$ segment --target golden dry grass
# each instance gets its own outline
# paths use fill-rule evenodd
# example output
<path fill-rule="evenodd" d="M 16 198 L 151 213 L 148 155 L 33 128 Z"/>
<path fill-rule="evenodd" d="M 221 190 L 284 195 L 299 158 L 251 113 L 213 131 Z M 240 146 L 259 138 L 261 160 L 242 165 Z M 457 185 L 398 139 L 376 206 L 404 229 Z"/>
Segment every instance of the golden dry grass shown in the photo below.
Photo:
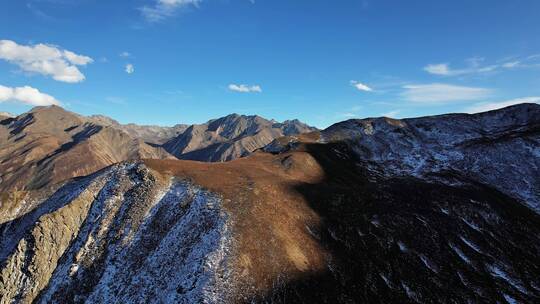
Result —
<path fill-rule="evenodd" d="M 324 176 L 322 169 L 309 153 L 299 151 L 277 155 L 258 152 L 248 157 L 225 163 L 206 163 L 190 161 L 158 160 L 145 160 L 146 166 L 164 175 L 170 175 L 189 180 L 211 191 L 221 194 L 225 200 L 224 207 L 232 218 L 236 243 L 234 267 L 239 285 L 250 286 L 251 290 L 244 289 L 244 295 L 250 296 L 267 291 L 278 278 L 294 279 L 304 274 L 320 271 L 325 267 L 327 257 L 325 251 L 308 232 L 308 226 L 315 226 L 319 224 L 320 218 L 309 206 L 304 197 L 295 190 L 298 185 L 307 183 L 315 184 L 321 181 Z"/>

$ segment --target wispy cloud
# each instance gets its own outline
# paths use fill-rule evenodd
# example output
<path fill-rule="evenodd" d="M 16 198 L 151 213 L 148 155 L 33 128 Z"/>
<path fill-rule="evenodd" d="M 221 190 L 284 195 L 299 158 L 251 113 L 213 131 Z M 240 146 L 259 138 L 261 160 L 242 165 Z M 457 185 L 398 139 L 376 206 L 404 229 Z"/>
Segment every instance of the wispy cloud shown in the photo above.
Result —
<path fill-rule="evenodd" d="M 127 103 L 125 99 L 121 97 L 111 96 L 107 97 L 104 99 L 108 102 L 119 105 L 126 105 Z"/>
<path fill-rule="evenodd" d="M 84 66 L 93 62 L 92 58 L 69 51 L 53 45 L 40 44 L 27 46 L 18 44 L 10 40 L 0 40 L 0 58 L 18 66 L 24 71 L 34 73 L 38 73 L 43 75 L 52 76 L 54 80 L 71 83 L 75 83 L 83 81 L 85 77 L 77 66 Z"/>
<path fill-rule="evenodd" d="M 27 8 L 37 17 L 47 21 L 53 21 L 56 19 L 40 9 L 35 5 L 32 3 L 30 2 L 26 4 Z"/>
<path fill-rule="evenodd" d="M 540 97 L 523 97 L 525 98 L 520 98 L 504 101 L 499 102 L 483 103 L 478 103 L 466 108 L 465 111 L 467 113 L 476 113 L 489 111 L 498 109 L 518 104 L 525 103 L 535 103 L 540 104 Z"/>
<path fill-rule="evenodd" d="M 523 58 L 518 58 L 511 61 L 504 62 L 501 66 L 504 68 L 508 69 L 529 68 L 540 68 L 540 54 L 535 54 L 537 55 L 531 55 L 527 57 Z"/>
<path fill-rule="evenodd" d="M 470 74 L 476 74 L 492 72 L 499 68 L 499 65 L 482 65 L 484 58 L 475 57 L 466 60 L 468 64 L 466 68 L 455 69 L 451 68 L 449 64 L 447 63 L 430 64 L 423 68 L 425 71 L 431 74 L 437 75 L 448 76 L 456 76 Z"/>
<path fill-rule="evenodd" d="M 125 67 L 125 72 L 129 74 L 130 74 L 134 73 L 135 69 L 133 64 L 127 64 Z"/>
<path fill-rule="evenodd" d="M 60 102 L 58 100 L 51 96 L 41 92 L 38 90 L 29 86 L 19 87 L 8 87 L 0 85 L 0 102 L 10 101 L 29 105 L 40 106 L 56 105 L 60 105 Z"/>
<path fill-rule="evenodd" d="M 169 17 L 173 16 L 181 9 L 192 6 L 197 7 L 202 0 L 155 0 L 154 5 L 150 6 L 145 6 L 139 9 L 143 16 L 147 21 L 152 22 L 158 22 L 163 20 Z"/>
<path fill-rule="evenodd" d="M 231 91 L 243 93 L 260 93 L 263 91 L 262 90 L 261 86 L 257 85 L 253 85 L 251 86 L 243 84 L 238 85 L 236 84 L 230 84 L 227 88 Z"/>
<path fill-rule="evenodd" d="M 429 64 L 422 69 L 427 72 L 434 75 L 445 76 L 458 76 L 474 74 L 483 74 L 498 71 L 505 69 L 526 68 L 540 67 L 540 62 L 538 62 L 540 56 L 533 55 L 523 58 L 517 58 L 502 60 L 495 64 L 483 64 L 484 58 L 475 57 L 466 60 L 468 66 L 461 68 L 452 68 L 449 63 L 445 63 Z"/>
<path fill-rule="evenodd" d="M 357 81 L 351 79 L 350 84 L 358 90 L 362 91 L 371 92 L 374 90 L 368 86 L 367 85 Z"/>
<path fill-rule="evenodd" d="M 389 112 L 383 113 L 382 112 L 381 116 L 393 118 L 396 118 L 399 114 L 402 111 L 400 110 L 394 110 Z"/>
<path fill-rule="evenodd" d="M 438 83 L 429 84 L 407 85 L 403 86 L 404 92 L 401 93 L 405 100 L 417 103 L 426 104 L 426 105 L 431 104 L 435 105 L 439 104 L 443 104 L 451 102 L 467 101 L 484 99 L 492 94 L 492 90 L 484 88 L 461 86 Z"/>
<path fill-rule="evenodd" d="M 124 58 L 128 58 L 132 56 L 132 54 L 126 51 L 124 51 L 120 53 L 119 56 Z"/>
<path fill-rule="evenodd" d="M 347 110 L 346 110 L 347 112 L 337 114 L 338 117 L 348 118 L 352 118 L 359 117 L 359 113 L 362 109 L 364 107 L 357 105 L 355 106 L 353 106 Z"/>

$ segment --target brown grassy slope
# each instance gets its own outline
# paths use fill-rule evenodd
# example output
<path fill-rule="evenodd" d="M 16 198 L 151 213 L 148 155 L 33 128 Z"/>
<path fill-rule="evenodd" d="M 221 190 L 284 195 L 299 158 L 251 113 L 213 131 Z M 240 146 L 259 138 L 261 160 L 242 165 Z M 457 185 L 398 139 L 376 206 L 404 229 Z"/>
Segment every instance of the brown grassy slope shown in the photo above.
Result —
<path fill-rule="evenodd" d="M 225 163 L 206 163 L 190 161 L 160 160 L 145 160 L 146 165 L 162 174 L 188 178 L 196 184 L 223 195 L 225 199 L 225 208 L 233 217 L 235 238 L 237 242 L 237 252 L 236 259 L 233 263 L 238 275 L 238 285 L 241 285 L 245 296 L 254 296 L 260 292 L 271 289 L 280 275 L 283 281 L 288 281 L 299 277 L 302 273 L 323 270 L 327 257 L 324 249 L 320 247 L 306 229 L 306 225 L 317 226 L 320 220 L 319 216 L 311 210 L 302 195 L 293 189 L 300 184 L 307 183 L 315 184 L 321 180 L 323 172 L 315 160 L 307 153 L 297 152 L 276 157 L 270 154 L 258 152 L 245 158 Z"/>

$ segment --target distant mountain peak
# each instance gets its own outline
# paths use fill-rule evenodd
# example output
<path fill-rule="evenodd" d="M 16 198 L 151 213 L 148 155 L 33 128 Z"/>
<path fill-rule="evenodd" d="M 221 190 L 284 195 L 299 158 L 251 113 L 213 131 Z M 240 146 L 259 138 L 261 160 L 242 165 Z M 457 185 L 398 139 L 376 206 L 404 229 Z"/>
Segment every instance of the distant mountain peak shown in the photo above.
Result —
<path fill-rule="evenodd" d="M 265 146 L 277 138 L 284 136 L 304 133 L 316 130 L 316 129 L 298 121 L 286 121 L 280 124 L 274 120 L 269 120 L 257 115 L 241 115 L 234 113 L 223 117 L 211 120 L 204 124 L 190 126 L 186 132 L 171 140 L 164 145 L 165 149 L 170 153 L 179 158 L 186 159 L 208 161 L 226 161 L 247 155 L 252 152 Z"/>

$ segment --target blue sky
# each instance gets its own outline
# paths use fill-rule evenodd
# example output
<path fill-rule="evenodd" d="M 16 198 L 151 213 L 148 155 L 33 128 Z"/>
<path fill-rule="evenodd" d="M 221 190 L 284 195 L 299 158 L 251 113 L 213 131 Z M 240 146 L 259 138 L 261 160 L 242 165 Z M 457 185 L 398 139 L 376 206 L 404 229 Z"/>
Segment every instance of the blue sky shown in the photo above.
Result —
<path fill-rule="evenodd" d="M 105 114 L 125 123 L 169 125 L 177 123 L 197 123 L 231 113 L 255 114 L 280 120 L 297 118 L 315 126 L 324 127 L 341 120 L 385 115 L 399 118 L 453 112 L 474 112 L 524 101 L 540 103 L 540 1 L 455 0 L 451 1 L 333 0 L 146 0 L 124 1 L 72 0 L 4 0 L 0 5 L 0 111 L 21 113 L 38 104 L 59 103 L 67 109 L 83 114 Z"/>

